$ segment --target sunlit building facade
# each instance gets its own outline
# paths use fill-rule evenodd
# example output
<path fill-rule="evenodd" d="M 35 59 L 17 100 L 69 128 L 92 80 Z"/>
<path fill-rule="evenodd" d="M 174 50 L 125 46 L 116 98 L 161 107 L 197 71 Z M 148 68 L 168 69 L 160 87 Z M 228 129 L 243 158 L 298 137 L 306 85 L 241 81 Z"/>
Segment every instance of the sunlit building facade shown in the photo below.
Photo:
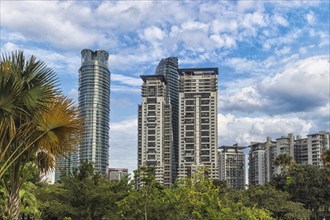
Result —
<path fill-rule="evenodd" d="M 81 53 L 81 66 L 79 70 L 79 106 L 80 116 L 85 119 L 83 123 L 84 129 L 82 132 L 81 139 L 79 146 L 80 160 L 85 161 L 92 162 L 96 172 L 100 172 L 104 175 L 107 175 L 107 170 L 109 162 L 109 129 L 110 97 L 110 72 L 108 68 L 108 61 L 109 53 L 103 50 L 99 50 L 93 51 L 89 49 L 84 49 Z"/>
<path fill-rule="evenodd" d="M 209 176 L 213 179 L 219 179 L 218 164 L 218 144 L 217 121 L 218 89 L 218 68 L 195 68 L 193 69 L 179 69 L 179 136 L 178 140 L 179 144 L 178 177 L 189 177 L 201 167 L 208 170 Z"/>
<path fill-rule="evenodd" d="M 154 168 L 155 173 L 154 173 L 156 181 L 157 181 L 165 186 L 169 187 L 173 181 L 172 164 L 173 159 L 172 142 L 171 110 L 167 95 L 167 85 L 165 76 L 161 75 L 145 75 L 141 77 L 143 81 L 141 92 L 142 98 L 142 103 L 138 107 L 138 167 L 145 166 Z"/>
<path fill-rule="evenodd" d="M 243 152 L 244 147 L 240 147 L 236 145 L 232 146 L 221 146 L 219 149 L 219 170 L 220 180 L 226 181 L 228 187 L 235 188 L 244 189 L 245 185 L 245 156 Z"/>

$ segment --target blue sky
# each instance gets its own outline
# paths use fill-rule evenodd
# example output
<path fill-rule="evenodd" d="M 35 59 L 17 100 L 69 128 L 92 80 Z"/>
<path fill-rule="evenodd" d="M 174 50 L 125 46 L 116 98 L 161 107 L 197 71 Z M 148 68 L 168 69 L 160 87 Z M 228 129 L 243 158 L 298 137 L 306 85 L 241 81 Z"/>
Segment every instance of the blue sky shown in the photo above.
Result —
<path fill-rule="evenodd" d="M 271 135 L 274 139 L 291 132 L 302 135 L 323 130 L 330 130 L 329 28 L 330 1 L 323 1 L 162 1 L 1 1 L 1 54 L 17 50 L 24 50 L 27 55 L 33 54 L 57 72 L 63 92 L 68 96 L 76 100 L 78 93 L 77 89 L 78 71 L 80 64 L 80 51 L 85 48 L 107 50 L 110 54 L 109 65 L 111 81 L 110 167 L 127 167 L 131 171 L 136 168 L 137 136 L 137 105 L 141 102 L 140 93 L 141 80 L 138 75 L 153 74 L 158 63 L 163 57 L 174 56 L 179 58 L 180 68 L 195 67 L 219 67 L 219 109 L 218 113 L 219 133 L 219 145 L 237 144 L 245 146 L 252 141 L 265 141 L 266 137 Z"/>

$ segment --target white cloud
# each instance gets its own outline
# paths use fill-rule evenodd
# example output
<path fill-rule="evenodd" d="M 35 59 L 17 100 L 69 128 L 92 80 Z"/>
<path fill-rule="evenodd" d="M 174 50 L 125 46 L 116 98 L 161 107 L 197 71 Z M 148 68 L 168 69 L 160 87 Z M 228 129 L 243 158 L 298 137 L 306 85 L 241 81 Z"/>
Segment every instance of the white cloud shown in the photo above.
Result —
<path fill-rule="evenodd" d="M 36 41 L 49 42 L 57 47 L 64 48 L 80 49 L 91 45 L 101 37 L 95 31 L 87 31 L 79 24 L 72 20 L 68 20 L 69 16 L 65 13 L 82 9 L 75 6 L 77 5 L 51 1 L 50 2 L 32 1 L 27 4 L 16 4 L 17 2 L 5 1 L 2 5 L 3 9 L 1 10 L 2 16 L 0 22 L 11 30 L 19 30 L 23 36 L 29 36 L 29 40 Z M 25 18 L 23 19 L 16 19 L 18 18 Z M 45 16 L 46 13 L 49 16 Z"/>
<path fill-rule="evenodd" d="M 295 29 L 289 33 L 285 35 L 283 35 L 279 37 L 271 38 L 267 39 L 263 45 L 263 48 L 268 50 L 274 46 L 288 45 L 296 41 L 301 35 L 303 33 L 302 30 L 296 29 Z"/>
<path fill-rule="evenodd" d="M 277 14 L 272 17 L 274 23 L 277 24 L 281 25 L 282 26 L 287 27 L 289 25 L 289 21 L 288 23 L 287 19 L 280 15 Z"/>
<path fill-rule="evenodd" d="M 311 12 L 306 15 L 306 19 L 308 23 L 308 24 L 313 25 L 314 24 L 316 19 L 315 20 L 315 16 L 313 12 Z"/>
<path fill-rule="evenodd" d="M 275 52 L 275 54 L 279 56 L 285 55 L 291 52 L 291 48 L 287 46 L 284 47 L 280 49 L 276 49 Z"/>
<path fill-rule="evenodd" d="M 128 85 L 133 86 L 138 86 L 138 87 L 142 85 L 142 80 L 140 78 L 130 77 L 120 74 L 116 74 L 112 73 L 111 76 L 111 80 L 112 82 L 116 81 L 114 82 L 119 82 L 119 83 Z"/>
<path fill-rule="evenodd" d="M 221 35 L 222 36 L 218 35 L 211 35 L 210 38 L 217 44 L 217 48 L 221 48 L 223 47 L 230 48 L 236 46 L 236 42 L 234 38 L 225 34 Z"/>
<path fill-rule="evenodd" d="M 316 56 L 300 60 L 287 66 L 283 72 L 267 78 L 261 83 L 260 91 L 271 99 L 281 102 L 277 104 L 286 104 L 290 106 L 290 110 L 301 111 L 321 105 L 326 101 L 329 101 L 329 95 L 330 70 L 329 61 L 327 56 Z"/>
<path fill-rule="evenodd" d="M 237 10 L 240 12 L 246 12 L 244 11 L 254 10 L 256 7 L 257 2 L 253 1 L 239 0 L 237 3 Z"/>
<path fill-rule="evenodd" d="M 220 91 L 219 96 L 219 106 L 220 110 L 229 111 L 233 110 L 237 111 L 246 112 L 252 112 L 259 111 L 263 109 L 265 105 L 269 105 L 270 101 L 263 97 L 256 88 L 257 87 L 251 86 L 246 86 L 246 87 L 235 89 L 227 90 L 222 93 Z"/>
<path fill-rule="evenodd" d="M 182 29 L 185 30 L 197 30 L 201 31 L 208 32 L 208 25 L 200 22 L 196 22 L 188 21 L 189 22 L 184 22 L 181 26 Z"/>
<path fill-rule="evenodd" d="M 154 26 L 152 26 L 144 29 L 143 34 L 139 37 L 143 40 L 149 41 L 149 42 L 153 44 L 157 42 L 160 42 L 165 36 L 165 34 L 163 30 L 158 27 Z"/>
<path fill-rule="evenodd" d="M 137 119 L 135 118 L 133 119 L 128 119 L 117 122 L 110 122 L 110 167 L 119 167 L 128 168 L 130 172 L 131 172 L 137 168 Z"/>
<path fill-rule="evenodd" d="M 231 145 L 234 143 L 247 146 L 253 141 L 266 141 L 266 137 L 270 136 L 274 139 L 290 133 L 305 135 L 309 133 L 309 132 L 312 127 L 312 122 L 304 120 L 297 117 L 287 116 L 261 116 L 257 117 L 241 116 L 236 116 L 232 114 L 218 114 L 218 123 L 219 141 L 219 145 Z"/>

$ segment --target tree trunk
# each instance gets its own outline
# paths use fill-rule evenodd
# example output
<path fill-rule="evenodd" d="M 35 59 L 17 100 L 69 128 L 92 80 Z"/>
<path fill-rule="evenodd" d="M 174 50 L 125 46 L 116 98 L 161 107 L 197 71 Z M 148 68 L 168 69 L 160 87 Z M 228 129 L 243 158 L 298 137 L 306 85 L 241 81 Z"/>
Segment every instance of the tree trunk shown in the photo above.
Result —
<path fill-rule="evenodd" d="M 19 219 L 19 211 L 20 203 L 19 192 L 19 188 L 18 183 L 12 183 L 8 192 L 8 198 L 7 202 L 5 206 L 5 219 L 15 220 Z"/>
<path fill-rule="evenodd" d="M 20 168 L 19 164 L 14 164 L 8 171 L 8 179 L 5 184 L 6 195 L 7 199 L 5 206 L 5 214 L 4 219 L 7 220 L 18 220 L 20 215 L 20 200 L 19 193 L 21 185 L 20 170 Z"/>

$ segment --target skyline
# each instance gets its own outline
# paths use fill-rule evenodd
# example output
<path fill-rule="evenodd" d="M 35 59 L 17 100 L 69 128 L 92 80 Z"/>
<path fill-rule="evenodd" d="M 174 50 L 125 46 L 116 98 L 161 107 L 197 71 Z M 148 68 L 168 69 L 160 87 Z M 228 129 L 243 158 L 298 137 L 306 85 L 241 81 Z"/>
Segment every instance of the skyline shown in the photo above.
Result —
<path fill-rule="evenodd" d="M 250 141 L 265 141 L 266 136 L 278 137 L 291 133 L 304 135 L 322 130 L 330 131 L 329 68 L 329 1 L 298 1 L 288 2 L 282 1 L 262 2 L 244 1 L 228 2 L 184 2 L 164 1 L 160 2 L 142 1 L 137 2 L 129 1 L 114 2 L 110 1 L 97 2 L 93 1 L 76 2 L 60 1 L 15 1 L 1 1 L 1 53 L 7 53 L 17 49 L 22 50 L 28 55 L 34 54 L 37 58 L 46 62 L 47 66 L 55 70 L 59 78 L 63 92 L 78 103 L 78 71 L 81 63 L 80 52 L 85 48 L 106 50 L 109 54 L 109 69 L 111 73 L 110 128 L 110 167 L 126 167 L 131 173 L 137 166 L 137 114 L 142 82 L 140 75 L 154 74 L 160 59 L 172 56 L 179 58 L 179 68 L 219 67 L 219 91 L 218 126 L 219 146 L 237 144 L 247 146 Z"/>

